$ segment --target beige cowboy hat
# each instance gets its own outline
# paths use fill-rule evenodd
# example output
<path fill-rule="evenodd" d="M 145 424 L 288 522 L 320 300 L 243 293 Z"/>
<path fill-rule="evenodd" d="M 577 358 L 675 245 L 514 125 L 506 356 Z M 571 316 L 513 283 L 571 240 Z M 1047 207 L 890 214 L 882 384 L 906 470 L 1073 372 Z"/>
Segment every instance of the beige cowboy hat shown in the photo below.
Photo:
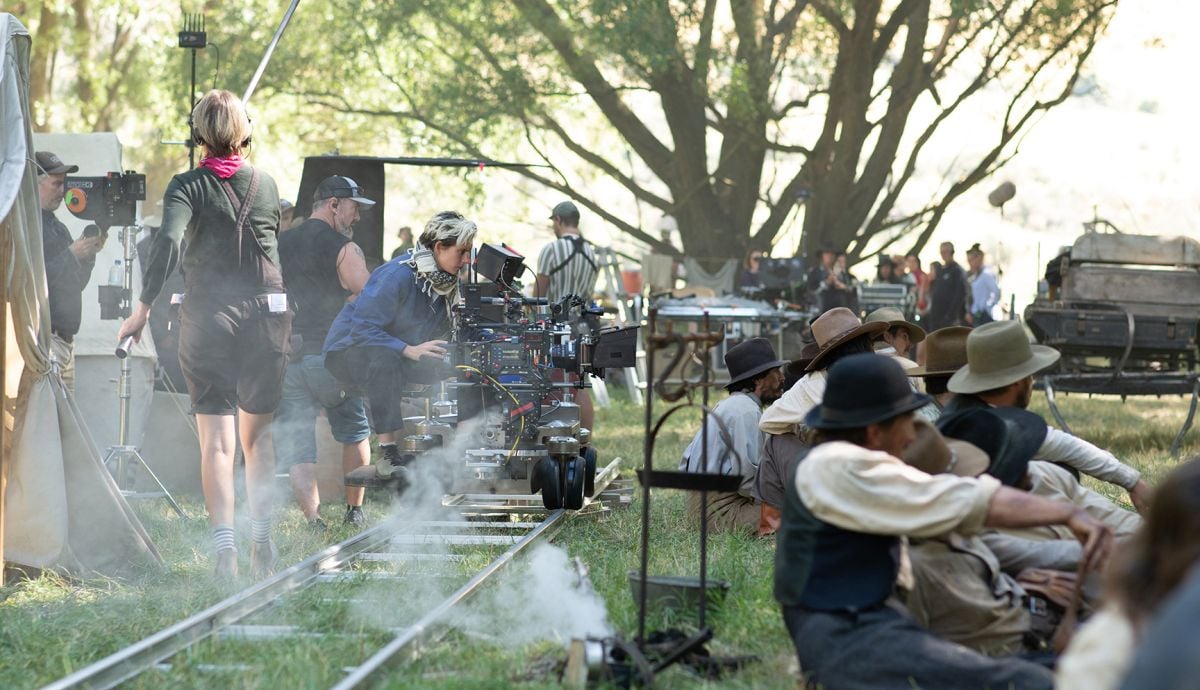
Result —
<path fill-rule="evenodd" d="M 908 369 L 905 372 L 911 377 L 942 376 L 950 376 L 967 363 L 967 338 L 972 329 L 964 326 L 952 326 L 933 331 L 927 335 L 925 342 L 926 365 Z"/>
<path fill-rule="evenodd" d="M 883 307 L 873 311 L 866 316 L 865 323 L 884 322 L 890 327 L 903 327 L 908 331 L 911 342 L 915 344 L 925 340 L 926 332 L 918 326 L 906 320 L 902 312 L 894 307 Z"/>
<path fill-rule="evenodd" d="M 1003 387 L 1012 384 L 1047 368 L 1059 361 L 1060 353 L 1053 348 L 1041 345 L 1031 345 L 1023 327 L 1019 321 L 998 321 L 986 324 L 973 330 L 966 339 L 967 363 L 952 376 L 947 386 L 949 391 L 960 394 L 972 394 Z"/>
<path fill-rule="evenodd" d="M 843 343 L 862 335 L 874 336 L 886 330 L 889 324 L 883 322 L 876 322 L 865 324 L 849 309 L 839 306 L 824 313 L 809 325 L 814 339 L 820 350 L 808 365 L 805 370 L 810 372 L 816 370 L 834 348 Z"/>
<path fill-rule="evenodd" d="M 976 477 L 986 472 L 990 464 L 990 460 L 986 452 L 969 442 L 944 437 L 932 423 L 922 418 L 913 418 L 916 434 L 915 439 L 904 452 L 902 459 L 905 463 L 930 475 L 946 473 L 967 477 Z"/>

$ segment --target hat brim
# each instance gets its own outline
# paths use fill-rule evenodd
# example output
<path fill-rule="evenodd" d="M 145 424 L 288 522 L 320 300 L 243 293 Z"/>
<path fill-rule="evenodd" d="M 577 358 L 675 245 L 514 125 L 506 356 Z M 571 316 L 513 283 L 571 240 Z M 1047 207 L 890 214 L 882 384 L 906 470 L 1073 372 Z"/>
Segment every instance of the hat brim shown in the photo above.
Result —
<path fill-rule="evenodd" d="M 363 206 L 368 207 L 375 205 L 376 203 L 375 201 L 368 199 L 364 197 L 355 196 L 347 197 L 347 198 Z"/>
<path fill-rule="evenodd" d="M 969 442 L 957 439 L 948 438 L 944 441 L 952 454 L 952 459 L 950 464 L 944 472 L 962 477 L 978 477 L 986 472 L 990 464 L 990 459 L 985 451 Z"/>
<path fill-rule="evenodd" d="M 804 425 L 814 429 L 850 429 L 863 427 L 890 419 L 919 409 L 933 401 L 931 397 L 921 393 L 913 392 L 906 398 L 897 402 L 871 408 L 860 408 L 844 418 L 828 419 L 823 403 L 817 405 L 805 416 Z"/>
<path fill-rule="evenodd" d="M 889 327 L 902 327 L 909 332 L 910 341 L 914 344 L 924 341 L 926 337 L 926 333 L 923 329 L 916 325 L 906 321 L 892 321 L 887 322 Z"/>
<path fill-rule="evenodd" d="M 869 322 L 861 325 L 856 328 L 834 337 L 822 348 L 805 369 L 806 373 L 814 371 L 820 364 L 824 362 L 830 352 L 839 345 L 862 335 L 869 335 L 873 336 L 887 330 L 889 322 Z"/>
<path fill-rule="evenodd" d="M 78 172 L 79 168 L 77 165 L 63 165 L 50 169 L 45 169 L 46 174 L 65 174 Z"/>
<path fill-rule="evenodd" d="M 959 394 L 972 394 L 1005 387 L 1054 365 L 1062 355 L 1056 350 L 1045 345 L 1031 345 L 1032 356 L 1029 360 L 1007 368 L 989 372 L 985 374 L 972 371 L 969 363 L 955 372 L 948 383 L 948 391 Z"/>
<path fill-rule="evenodd" d="M 779 367 L 790 363 L 788 360 L 775 360 L 752 368 L 735 379 L 732 379 L 729 383 L 725 385 L 726 389 L 736 384 L 751 378 L 771 369 Z"/>
<path fill-rule="evenodd" d="M 904 370 L 906 375 L 910 377 L 948 376 L 952 376 L 959 369 L 930 370 L 924 365 Z"/>

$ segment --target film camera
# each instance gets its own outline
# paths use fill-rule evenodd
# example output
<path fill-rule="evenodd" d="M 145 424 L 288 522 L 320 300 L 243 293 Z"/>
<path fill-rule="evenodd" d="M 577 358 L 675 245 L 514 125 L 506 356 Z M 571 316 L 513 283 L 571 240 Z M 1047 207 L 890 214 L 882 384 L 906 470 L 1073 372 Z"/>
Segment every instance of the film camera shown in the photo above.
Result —
<path fill-rule="evenodd" d="M 136 206 L 138 201 L 145 200 L 146 192 L 145 175 L 130 171 L 123 172 L 110 172 L 104 177 L 68 177 L 66 181 L 65 203 L 69 211 L 78 218 L 92 221 L 104 231 L 113 226 L 131 226 L 137 222 Z"/>
<path fill-rule="evenodd" d="M 137 202 L 146 199 L 145 175 L 131 171 L 107 173 L 104 177 L 67 177 L 66 182 L 65 202 L 67 208 L 75 217 L 94 222 L 84 229 L 84 236 L 95 236 L 108 230 L 111 226 L 126 227 L 134 226 L 137 221 Z M 121 285 L 110 283 L 98 287 L 102 319 L 109 320 L 123 318 L 129 314 L 130 300 L 129 291 L 130 281 L 127 277 Z M 126 250 L 124 271 L 130 271 L 130 252 Z"/>
<path fill-rule="evenodd" d="M 465 480 L 484 484 L 487 490 L 501 491 L 504 483 L 527 482 L 530 494 L 540 492 L 546 509 L 578 509 L 592 493 L 598 455 L 590 442 L 590 430 L 581 427 L 579 409 L 573 401 L 572 391 L 590 387 L 589 376 L 603 377 L 608 368 L 635 366 L 637 327 L 617 328 L 600 326 L 602 311 L 573 296 L 556 303 L 522 297 L 517 288 L 518 277 L 524 269 L 522 257 L 506 247 L 484 244 L 476 255 L 476 274 L 487 281 L 463 285 L 464 303 L 457 308 L 456 324 L 447 347 L 444 363 L 454 380 L 429 393 L 425 417 L 401 443 L 402 453 L 413 456 L 448 443 L 453 435 L 456 447 L 466 447 L 463 471 L 449 483 Z"/>

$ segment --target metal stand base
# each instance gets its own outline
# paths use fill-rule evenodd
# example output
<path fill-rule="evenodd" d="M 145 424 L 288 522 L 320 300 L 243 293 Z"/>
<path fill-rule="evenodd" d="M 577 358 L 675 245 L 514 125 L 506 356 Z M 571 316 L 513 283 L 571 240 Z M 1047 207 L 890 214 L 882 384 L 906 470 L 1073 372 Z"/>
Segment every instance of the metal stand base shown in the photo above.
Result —
<path fill-rule="evenodd" d="M 179 517 L 185 517 L 184 512 L 154 472 L 150 469 L 137 448 L 133 446 L 118 446 L 109 447 L 103 463 L 114 473 L 117 484 L 123 497 L 130 499 L 139 499 L 164 498 Z M 148 492 L 136 492 L 126 488 L 126 479 L 129 467 L 129 461 L 133 461 L 138 466 L 156 483 L 160 491 Z"/>

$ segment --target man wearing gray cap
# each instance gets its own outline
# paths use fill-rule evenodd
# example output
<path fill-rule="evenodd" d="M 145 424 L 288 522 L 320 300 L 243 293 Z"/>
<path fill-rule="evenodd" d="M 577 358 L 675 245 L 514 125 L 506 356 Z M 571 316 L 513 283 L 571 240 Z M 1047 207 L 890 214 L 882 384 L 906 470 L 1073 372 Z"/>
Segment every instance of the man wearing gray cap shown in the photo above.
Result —
<path fill-rule="evenodd" d="M 346 302 L 356 299 L 369 277 L 363 252 L 352 240 L 353 226 L 359 219 L 361 209 L 375 205 L 353 179 L 334 175 L 322 181 L 314 194 L 313 210 L 309 218 L 279 238 L 279 250 L 283 276 L 295 314 L 292 327 L 294 343 L 292 357 L 285 374 L 282 397 L 272 427 L 278 469 L 287 468 L 296 500 L 309 524 L 320 531 L 326 527 L 319 514 L 319 497 L 316 472 L 317 452 L 315 425 L 319 407 L 325 410 L 333 437 L 343 446 L 342 463 L 345 474 L 370 462 L 369 429 L 363 397 L 349 394 L 325 367 L 322 347 L 331 325 Z M 345 523 L 362 524 L 365 520 L 362 512 L 363 488 L 347 486 Z"/>
<path fill-rule="evenodd" d="M 534 290 L 534 297 L 546 297 L 550 303 L 558 302 L 569 295 L 574 295 L 590 303 L 594 293 L 599 270 L 597 259 L 592 245 L 581 236 L 578 226 L 580 218 L 579 210 L 572 201 L 563 201 L 555 206 L 550 217 L 557 240 L 544 247 L 539 255 Z M 591 399 L 585 389 L 579 389 L 578 401 L 582 426 L 593 430 L 594 411 Z M 576 379 L 573 374 L 563 378 Z"/>
<path fill-rule="evenodd" d="M 66 174 L 78 172 L 78 166 L 65 164 L 55 153 L 40 150 L 35 156 L 39 170 L 38 181 L 39 199 L 42 212 L 43 248 L 49 300 L 52 356 L 60 363 L 63 382 L 74 392 L 73 339 L 81 327 L 82 291 L 87 284 L 96 262 L 96 256 L 105 242 L 105 235 L 86 236 L 73 240 L 69 231 L 54 213 L 64 199 Z"/>

